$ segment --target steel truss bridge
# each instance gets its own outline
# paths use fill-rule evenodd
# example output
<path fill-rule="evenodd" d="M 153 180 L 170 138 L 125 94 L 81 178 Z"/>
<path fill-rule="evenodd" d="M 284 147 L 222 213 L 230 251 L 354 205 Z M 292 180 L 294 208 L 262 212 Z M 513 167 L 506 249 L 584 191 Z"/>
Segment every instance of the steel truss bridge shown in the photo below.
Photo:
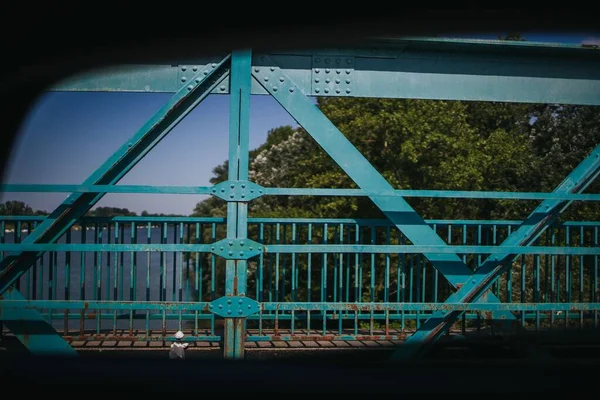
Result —
<path fill-rule="evenodd" d="M 479 329 L 484 321 L 502 332 L 537 331 L 575 327 L 599 328 L 598 245 L 599 221 L 562 221 L 559 216 L 575 201 L 599 201 L 600 195 L 583 193 L 600 173 L 600 146 L 593 150 L 551 193 L 395 190 L 314 104 L 314 96 L 395 98 L 600 105 L 600 53 L 594 48 L 518 42 L 408 38 L 374 40 L 363 47 L 261 54 L 244 48 L 209 58 L 182 60 L 171 65 L 131 65 L 75 77 L 49 90 L 64 91 L 171 93 L 170 100 L 81 185 L 3 184 L 2 192 L 67 192 L 69 197 L 48 216 L 3 216 L 0 249 L 0 319 L 8 335 L 14 335 L 32 354 L 78 355 L 76 342 L 90 340 L 127 340 L 139 343 L 169 343 L 175 330 L 182 329 L 187 342 L 220 344 L 227 359 L 244 359 L 247 345 L 260 342 L 387 341 L 397 344 L 391 360 L 423 358 L 434 343 L 453 330 Z M 119 181 L 210 93 L 230 95 L 228 181 L 206 187 L 116 185 Z M 289 113 L 356 184 L 358 189 L 262 187 L 249 179 L 249 104 L 251 95 L 271 96 Z M 83 216 L 107 193 L 199 194 L 215 196 L 227 201 L 227 218 L 181 217 L 93 217 Z M 387 216 L 385 220 L 351 219 L 248 218 L 248 204 L 261 196 L 366 196 Z M 539 200 L 539 206 L 523 221 L 423 220 L 404 198 L 413 197 Z M 375 268 L 384 268 L 384 282 L 375 282 Z M 475 270 L 466 264 L 467 255 L 477 258 Z M 375 296 L 375 285 L 384 285 L 383 297 Z"/>

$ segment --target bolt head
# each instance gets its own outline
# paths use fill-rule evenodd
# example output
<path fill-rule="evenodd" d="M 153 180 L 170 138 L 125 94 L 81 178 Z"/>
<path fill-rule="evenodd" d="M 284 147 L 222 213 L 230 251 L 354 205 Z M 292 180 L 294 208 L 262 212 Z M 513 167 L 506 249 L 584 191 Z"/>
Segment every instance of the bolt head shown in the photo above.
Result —
<path fill-rule="evenodd" d="M 227 300 L 227 304 L 231 304 L 233 302 L 230 300 L 231 299 Z"/>

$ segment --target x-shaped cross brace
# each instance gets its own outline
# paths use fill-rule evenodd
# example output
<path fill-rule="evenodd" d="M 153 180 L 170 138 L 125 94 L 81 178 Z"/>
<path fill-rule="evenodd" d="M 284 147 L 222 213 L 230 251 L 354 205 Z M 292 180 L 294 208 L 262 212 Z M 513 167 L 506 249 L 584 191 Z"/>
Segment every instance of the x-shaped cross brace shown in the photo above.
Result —
<path fill-rule="evenodd" d="M 288 112 L 332 158 L 360 188 L 373 192 L 391 190 L 391 186 L 329 120 L 276 64 L 266 57 L 260 59 L 264 64 L 253 69 L 253 76 Z M 456 254 L 435 254 L 423 254 L 443 275 L 457 291 L 446 302 L 500 302 L 496 296 L 487 291 L 496 279 L 503 273 L 514 256 L 508 255 L 489 257 L 477 270 L 475 275 Z M 446 245 L 444 241 L 437 235 L 401 196 L 381 196 L 371 195 L 371 199 L 409 240 L 416 245 Z M 570 201 L 546 200 L 530 215 L 518 230 L 513 233 L 504 241 L 503 246 L 526 246 L 534 242 L 545 229 L 570 205 Z M 393 357 L 394 359 L 405 358 L 415 355 L 440 336 L 464 312 L 455 310 L 454 312 L 437 312 L 414 334 L 406 341 L 418 344 L 417 346 L 406 346 Z M 600 171 L 600 145 L 575 169 L 554 192 L 581 193 L 593 181 Z M 502 319 L 515 320 L 514 315 L 508 311 L 500 311 L 498 316 Z"/>
<path fill-rule="evenodd" d="M 261 65 L 253 67 L 253 76 L 312 137 L 361 189 L 374 193 L 394 190 L 385 179 L 337 128 L 299 88 L 286 73 L 282 70 L 267 56 L 261 56 Z M 370 199 L 414 245 L 447 245 L 439 236 L 401 196 L 369 195 Z M 432 264 L 450 283 L 457 290 L 467 283 L 474 273 L 457 254 L 428 253 L 424 255 Z M 498 311 L 500 319 L 517 320 L 510 311 Z M 487 302 L 501 302 L 494 294 L 488 293 Z"/>

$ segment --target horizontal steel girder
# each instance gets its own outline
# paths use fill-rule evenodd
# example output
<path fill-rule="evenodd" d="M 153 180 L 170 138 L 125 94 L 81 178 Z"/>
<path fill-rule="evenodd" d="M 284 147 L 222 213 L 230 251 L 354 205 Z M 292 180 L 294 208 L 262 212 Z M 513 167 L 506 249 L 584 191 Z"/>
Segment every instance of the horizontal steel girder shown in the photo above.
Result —
<path fill-rule="evenodd" d="M 426 39 L 376 40 L 361 49 L 336 49 L 312 51 L 283 52 L 253 56 L 253 67 L 268 67 L 262 57 L 271 58 L 298 86 L 303 93 L 309 96 L 337 96 L 489 101 L 600 105 L 600 51 L 592 48 L 521 42 Z M 126 66 L 77 76 L 62 82 L 49 90 L 59 91 L 174 92 L 187 85 L 194 72 L 215 61 L 212 59 L 178 61 L 178 65 L 160 65 Z M 269 92 L 253 81 L 251 94 L 265 95 Z M 228 94 L 228 81 L 211 90 L 216 94 Z"/>

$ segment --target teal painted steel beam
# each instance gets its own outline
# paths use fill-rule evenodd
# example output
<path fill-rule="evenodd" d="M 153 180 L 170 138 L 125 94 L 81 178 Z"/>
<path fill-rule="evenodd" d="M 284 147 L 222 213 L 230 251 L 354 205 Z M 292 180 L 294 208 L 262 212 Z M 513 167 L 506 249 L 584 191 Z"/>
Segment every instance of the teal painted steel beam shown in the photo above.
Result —
<path fill-rule="evenodd" d="M 399 39 L 395 40 L 378 40 L 361 49 L 336 49 L 312 51 L 281 52 L 254 56 L 253 67 L 269 66 L 262 60 L 270 58 L 296 83 L 302 92 L 309 96 L 337 96 L 519 102 L 600 105 L 600 50 L 576 46 L 563 46 L 515 42 L 447 40 L 433 39 Z M 151 92 L 176 91 L 187 83 L 181 80 L 195 67 L 206 65 L 207 60 L 198 60 L 196 64 L 133 67 L 122 67 L 119 72 L 94 73 L 64 81 L 50 90 L 66 91 L 128 91 Z M 252 94 L 269 94 L 260 84 L 252 83 Z M 227 82 L 213 89 L 213 93 L 228 93 Z M 325 84 L 329 75 L 330 82 Z"/>
<path fill-rule="evenodd" d="M 249 164 L 249 119 L 250 107 L 252 54 L 250 50 L 237 50 L 232 53 L 230 80 L 229 140 L 228 176 L 231 181 L 247 181 Z M 232 193 L 231 197 L 224 197 L 227 201 L 227 240 L 236 241 L 244 241 L 247 237 L 248 226 L 247 203 Z M 224 349 L 224 358 L 238 360 L 244 358 L 245 326 L 246 320 L 239 314 L 237 318 L 229 317 L 225 318 Z M 228 260 L 226 261 L 225 280 L 225 296 L 232 298 L 246 295 L 247 265 L 246 260 Z M 232 182 L 231 189 L 235 188 Z M 220 189 L 226 191 L 224 186 Z"/>
<path fill-rule="evenodd" d="M 226 218 L 220 217 L 188 217 L 166 216 L 154 217 L 132 216 L 112 216 L 108 217 L 94 216 L 87 216 L 79 219 L 78 222 L 89 224 L 90 223 L 129 223 L 133 222 L 148 223 L 156 223 L 160 222 L 175 223 L 209 223 L 222 224 L 226 222 Z M 254 224 L 295 224 L 348 224 L 364 226 L 394 226 L 388 219 L 332 218 L 248 218 L 248 222 Z M 457 220 L 435 219 L 426 219 L 425 222 L 429 225 L 445 226 L 466 225 L 469 227 L 480 225 L 488 226 L 492 225 L 511 226 L 511 227 L 518 226 L 524 221 L 518 220 Z M 45 220 L 45 216 L 0 216 L 0 221 L 24 221 L 37 222 Z M 600 226 L 600 221 L 564 221 L 557 224 L 560 227 L 566 226 L 575 227 L 589 227 Z"/>
<path fill-rule="evenodd" d="M 178 92 L 119 149 L 85 181 L 83 185 L 114 185 L 129 171 L 177 125 L 181 120 L 203 100 L 207 97 L 210 90 L 219 84 L 225 75 L 229 73 L 229 56 L 222 62 L 198 71 L 189 84 Z M 87 212 L 103 197 L 103 193 L 75 193 L 70 196 L 49 215 L 23 242 L 24 244 L 39 243 L 51 243 L 57 240 L 82 216 Z M 0 263 L 0 294 L 4 293 L 42 253 L 19 252 L 7 256 Z"/>
<path fill-rule="evenodd" d="M 501 274 L 506 271 L 516 256 L 513 250 L 519 247 L 531 246 L 550 224 L 560 216 L 570 205 L 571 201 L 546 200 L 537 207 L 521 225 L 518 229 L 508 236 L 499 248 L 507 250 L 502 254 L 489 256 L 459 290 L 448 297 L 446 303 L 468 303 L 478 301 L 486 292 Z M 461 311 L 448 312 L 440 311 L 435 314 L 429 319 L 411 336 L 405 341 L 408 345 L 399 350 L 392 356 L 392 360 L 402 360 L 415 358 L 424 355 L 432 343 L 439 339 L 446 329 L 460 317 Z M 585 190 L 597 177 L 600 173 L 600 144 L 571 172 L 555 190 L 557 192 L 566 192 L 579 193 Z M 494 302 L 488 296 L 488 301 Z"/>
<path fill-rule="evenodd" d="M 362 303 L 342 302 L 263 302 L 254 304 L 260 311 L 356 311 L 360 312 L 383 311 L 438 311 L 442 310 L 471 311 L 538 311 L 547 312 L 570 311 L 600 311 L 600 303 L 425 303 L 421 302 L 401 303 L 367 302 Z M 0 301 L 0 313 L 9 310 L 48 309 L 57 310 L 130 311 L 128 310 L 186 312 L 201 311 L 208 312 L 211 302 L 166 302 L 128 301 L 61 300 L 15 300 Z M 253 304 L 254 300 L 246 299 Z M 349 317 L 354 319 L 354 314 Z"/>
<path fill-rule="evenodd" d="M 42 316 L 38 311 L 32 308 L 24 307 L 15 308 L 9 307 L 4 307 L 4 305 L 14 302 L 27 304 L 27 300 L 15 289 L 12 288 L 0 296 L 0 320 L 33 355 L 40 356 L 57 356 L 70 357 L 77 356 L 77 353 L 56 331 Z"/>
<path fill-rule="evenodd" d="M 555 200 L 588 201 L 600 201 L 600 194 L 584 194 L 533 192 L 506 192 L 484 191 L 434 190 L 412 190 L 370 191 L 359 189 L 298 188 L 279 188 L 261 187 L 255 184 L 257 195 L 253 197 L 248 196 L 245 201 L 249 201 L 261 195 L 317 196 L 372 196 L 444 198 L 489 199 L 538 200 L 550 199 Z M 160 186 L 138 185 L 91 185 L 15 184 L 0 184 L 0 192 L 37 192 L 44 193 L 48 192 L 91 193 L 132 193 L 155 194 L 183 194 L 216 195 L 220 194 L 219 187 L 228 187 L 232 182 L 226 181 L 212 187 L 192 186 Z M 226 201 L 228 196 L 222 196 Z"/>
<path fill-rule="evenodd" d="M 234 252 L 231 257 L 224 255 L 222 257 L 234 260 L 243 260 L 262 254 L 289 254 L 293 253 L 302 254 L 314 253 L 367 254 L 434 254 L 438 255 L 467 254 L 505 254 L 509 252 L 516 255 L 524 254 L 529 255 L 600 255 L 600 247 L 540 246 L 520 246 L 438 245 L 394 245 L 318 244 L 275 244 L 262 247 L 256 247 L 245 256 L 236 257 Z M 50 252 L 169 252 L 212 253 L 220 255 L 219 249 L 213 244 L 78 244 L 34 243 L 30 244 L 18 243 L 1 243 L 0 251 Z M 241 249 L 236 245 L 236 252 Z"/>

